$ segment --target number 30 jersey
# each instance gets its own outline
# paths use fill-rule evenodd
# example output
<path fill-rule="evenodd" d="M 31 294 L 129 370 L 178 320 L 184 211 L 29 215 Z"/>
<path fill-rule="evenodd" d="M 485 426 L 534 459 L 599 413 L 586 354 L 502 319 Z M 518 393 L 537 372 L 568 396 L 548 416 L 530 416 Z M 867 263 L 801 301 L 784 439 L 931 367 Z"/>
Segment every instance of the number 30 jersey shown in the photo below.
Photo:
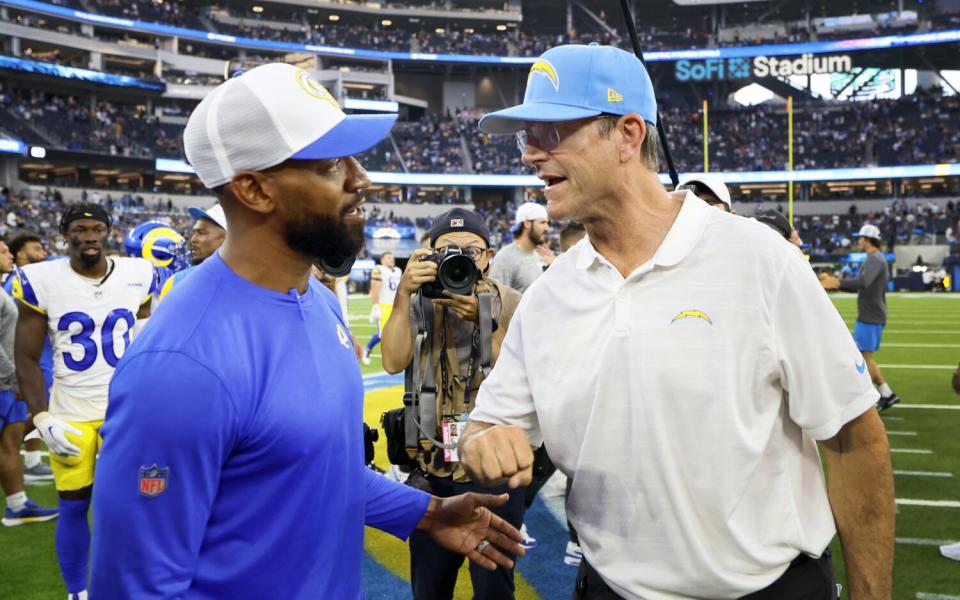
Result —
<path fill-rule="evenodd" d="M 17 300 L 47 317 L 49 335 L 53 345 L 54 381 L 49 410 L 53 415 L 70 420 L 87 421 L 104 419 L 110 380 L 119 361 L 131 342 L 131 332 L 141 305 L 151 300 L 155 285 L 154 267 L 146 260 L 137 258 L 109 258 L 106 279 L 92 279 L 81 276 L 72 269 L 68 258 L 27 265 L 20 268 L 13 286 L 13 295 Z"/>

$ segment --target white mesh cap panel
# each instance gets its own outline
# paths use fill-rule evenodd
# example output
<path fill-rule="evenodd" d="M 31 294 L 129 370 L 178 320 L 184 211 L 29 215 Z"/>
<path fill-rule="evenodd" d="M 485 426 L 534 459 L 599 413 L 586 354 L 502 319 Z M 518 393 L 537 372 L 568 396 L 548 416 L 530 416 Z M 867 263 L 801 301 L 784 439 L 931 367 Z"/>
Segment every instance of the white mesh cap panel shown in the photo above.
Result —
<path fill-rule="evenodd" d="M 255 68 L 220 85 L 199 104 L 191 116 L 184 132 L 184 147 L 187 158 L 206 187 L 213 188 L 228 182 L 238 170 L 260 171 L 280 163 L 318 140 L 347 118 L 331 94 L 302 69 L 284 63 L 273 63 Z"/>
<path fill-rule="evenodd" d="M 209 110 L 219 94 L 226 85 L 222 88 L 217 88 L 206 97 L 195 109 L 191 115 L 183 134 L 184 150 L 187 160 L 205 185 L 209 188 L 215 187 L 230 179 L 220 166 L 206 129 L 207 118 Z"/>
<path fill-rule="evenodd" d="M 239 170 L 259 171 L 280 163 L 290 157 L 297 149 L 289 146 L 274 126 L 268 110 L 243 82 L 241 77 L 236 86 L 222 98 L 217 116 L 217 125 L 224 148 L 232 169 L 227 181 Z M 282 111 L 286 108 L 281 104 L 273 109 Z"/>

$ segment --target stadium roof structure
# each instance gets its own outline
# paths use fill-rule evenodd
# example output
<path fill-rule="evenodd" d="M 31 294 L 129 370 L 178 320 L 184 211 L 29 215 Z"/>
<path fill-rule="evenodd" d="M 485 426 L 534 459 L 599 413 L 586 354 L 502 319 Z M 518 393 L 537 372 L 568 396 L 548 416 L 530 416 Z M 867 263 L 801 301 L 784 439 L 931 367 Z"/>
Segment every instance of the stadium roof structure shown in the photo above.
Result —
<path fill-rule="evenodd" d="M 239 48 L 278 52 L 306 52 L 324 56 L 333 56 L 382 61 L 386 60 L 437 63 L 526 66 L 535 62 L 536 57 L 398 52 L 263 40 L 116 17 L 77 10 L 34 0 L 0 0 L 0 6 L 8 6 L 37 12 L 73 21 L 123 30 L 131 30 L 165 37 L 178 37 L 195 41 Z M 764 56 L 790 56 L 794 55 L 844 53 L 912 47 L 960 42 L 960 29 L 932 32 L 816 42 L 759 45 L 716 48 L 699 48 L 651 51 L 643 54 L 648 62 L 668 62 L 682 60 L 745 58 Z"/>

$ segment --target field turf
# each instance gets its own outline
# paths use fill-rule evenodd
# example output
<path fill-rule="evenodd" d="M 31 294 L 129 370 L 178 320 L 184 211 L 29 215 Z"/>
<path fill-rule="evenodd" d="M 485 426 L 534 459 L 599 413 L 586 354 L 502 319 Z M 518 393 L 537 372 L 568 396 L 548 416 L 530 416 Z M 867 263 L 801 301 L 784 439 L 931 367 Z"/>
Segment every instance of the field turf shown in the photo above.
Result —
<path fill-rule="evenodd" d="M 960 295 L 893 294 L 889 296 L 890 319 L 877 358 L 889 383 L 903 402 L 882 414 L 891 443 L 898 505 L 894 599 L 960 600 L 960 563 L 940 557 L 937 545 L 960 540 L 960 401 L 950 389 L 951 374 L 960 359 Z M 28 526 L 0 529 L 0 599 L 34 600 L 63 599 L 66 595 L 54 554 L 54 522 Z M 517 595 L 518 599 L 568 599 L 576 570 L 561 563 L 566 538 L 561 499 L 546 492 L 538 499 L 526 522 L 541 544 L 518 563 Z M 364 584 L 368 599 L 410 599 L 408 554 L 404 544 L 379 532 L 368 529 Z M 400 405 L 401 381 L 383 375 L 377 347 L 372 365 L 363 367 L 368 389 L 365 410 L 365 420 L 376 428 L 382 411 Z M 364 345 L 376 328 L 368 320 L 370 301 L 359 297 L 350 299 L 351 324 Z M 835 304 L 851 328 L 857 307 L 854 295 L 834 295 Z M 53 486 L 28 486 L 29 496 L 45 506 L 57 503 Z M 466 599 L 473 596 L 468 577 L 462 576 L 455 598 Z M 834 555 L 841 583 L 843 572 L 840 548 L 835 541 Z M 380 440 L 376 462 L 386 468 L 384 442 Z"/>

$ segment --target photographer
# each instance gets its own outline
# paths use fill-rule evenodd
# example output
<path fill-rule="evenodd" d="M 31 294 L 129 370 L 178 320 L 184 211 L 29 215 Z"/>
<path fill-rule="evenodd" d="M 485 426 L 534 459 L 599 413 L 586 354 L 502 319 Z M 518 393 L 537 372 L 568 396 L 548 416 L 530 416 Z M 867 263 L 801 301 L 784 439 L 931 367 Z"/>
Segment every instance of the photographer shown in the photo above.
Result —
<path fill-rule="evenodd" d="M 481 344 L 489 343 L 490 362 L 495 362 L 511 319 L 520 299 L 520 294 L 488 277 L 490 258 L 489 233 L 482 216 L 457 207 L 438 218 L 430 234 L 430 247 L 414 251 L 401 278 L 392 313 L 384 327 L 381 339 L 384 369 L 391 373 L 401 372 L 413 362 L 416 345 L 418 309 L 428 306 L 421 314 L 432 315 L 431 342 L 423 347 L 415 380 L 423 381 L 425 371 L 431 365 L 436 385 L 435 424 L 422 423 L 423 429 L 438 441 L 451 442 L 465 423 L 486 371 L 480 364 Z M 491 489 L 472 483 L 457 460 L 456 452 L 421 439 L 417 458 L 418 468 L 407 482 L 425 481 L 435 495 L 443 497 L 479 490 L 491 493 L 510 492 L 510 502 L 495 509 L 495 513 L 519 528 L 523 519 L 523 490 Z M 412 590 L 415 599 L 440 600 L 452 598 L 462 557 L 443 548 L 427 537 L 414 533 L 410 539 Z M 513 599 L 514 583 L 512 570 L 500 568 L 492 572 L 470 567 L 475 599 Z M 443 272 L 471 286 L 464 294 L 453 293 L 438 282 L 441 261 Z M 483 336 L 480 317 L 480 295 L 488 295 L 492 334 Z M 473 261 L 473 268 L 461 258 L 458 264 L 443 259 L 465 254 Z M 479 281 L 470 283 L 472 275 Z M 440 277 L 447 285 L 452 281 Z"/>

